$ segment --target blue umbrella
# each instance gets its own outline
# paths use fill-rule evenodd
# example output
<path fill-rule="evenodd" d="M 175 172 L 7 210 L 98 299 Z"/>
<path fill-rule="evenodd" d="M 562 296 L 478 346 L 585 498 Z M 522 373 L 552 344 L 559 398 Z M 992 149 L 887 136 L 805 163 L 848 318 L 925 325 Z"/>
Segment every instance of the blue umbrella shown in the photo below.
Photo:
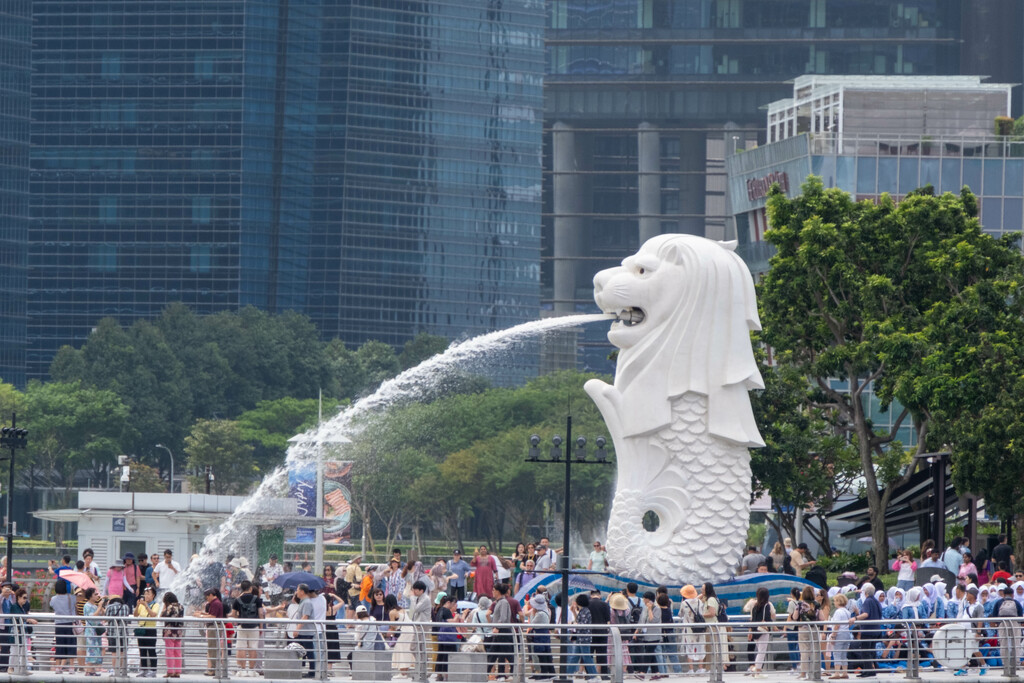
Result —
<path fill-rule="evenodd" d="M 321 578 L 308 572 L 297 571 L 282 574 L 272 581 L 284 589 L 289 589 L 293 590 L 300 584 L 306 584 L 310 589 L 320 591 L 327 583 Z"/>

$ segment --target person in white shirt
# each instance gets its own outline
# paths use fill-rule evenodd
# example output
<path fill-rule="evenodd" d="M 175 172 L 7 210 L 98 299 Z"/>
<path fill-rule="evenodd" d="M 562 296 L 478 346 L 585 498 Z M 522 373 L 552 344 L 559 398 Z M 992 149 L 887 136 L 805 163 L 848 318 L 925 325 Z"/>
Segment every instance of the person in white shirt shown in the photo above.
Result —
<path fill-rule="evenodd" d="M 549 547 L 549 539 L 543 536 L 540 540 L 540 544 L 537 549 L 536 568 L 537 571 L 545 571 L 556 567 L 556 561 L 557 555 L 554 550 Z"/>
<path fill-rule="evenodd" d="M 173 560 L 173 553 L 171 549 L 164 550 L 164 561 L 153 567 L 152 574 L 155 587 L 162 592 L 168 590 L 175 578 L 181 571 L 181 566 L 177 562 Z"/>
<path fill-rule="evenodd" d="M 587 567 L 588 570 L 603 572 L 607 569 L 607 562 L 606 553 L 601 542 L 596 540 L 593 544 L 593 550 L 590 555 Z"/>

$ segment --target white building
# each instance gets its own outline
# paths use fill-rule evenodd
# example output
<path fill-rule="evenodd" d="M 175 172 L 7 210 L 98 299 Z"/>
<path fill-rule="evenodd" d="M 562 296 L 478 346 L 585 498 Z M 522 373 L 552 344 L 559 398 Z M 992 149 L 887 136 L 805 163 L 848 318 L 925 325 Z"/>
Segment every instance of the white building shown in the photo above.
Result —
<path fill-rule="evenodd" d="M 192 554 L 198 552 L 206 535 L 229 517 L 247 498 L 243 496 L 225 496 L 198 494 L 133 493 L 81 491 L 78 498 L 78 508 L 69 509 L 39 510 L 33 516 L 53 522 L 77 522 L 79 549 L 92 548 L 96 563 L 102 572 L 128 551 L 140 555 L 162 554 L 169 548 L 184 568 Z M 256 558 L 256 527 L 293 527 L 300 524 L 308 526 L 313 520 L 296 516 L 296 499 L 287 498 L 263 501 L 258 512 L 246 516 L 246 527 L 253 530 L 246 538 L 233 539 L 238 547 L 236 554 L 245 555 L 253 562 Z"/>

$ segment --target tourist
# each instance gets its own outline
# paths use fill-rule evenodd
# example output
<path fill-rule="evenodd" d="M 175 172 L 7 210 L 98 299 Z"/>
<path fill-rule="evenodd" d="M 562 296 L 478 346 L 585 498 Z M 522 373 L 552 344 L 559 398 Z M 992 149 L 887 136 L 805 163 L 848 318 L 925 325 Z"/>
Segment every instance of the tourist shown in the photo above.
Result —
<path fill-rule="evenodd" d="M 369 611 L 371 604 L 371 598 L 376 582 L 377 565 L 371 565 L 367 567 L 365 574 L 363 574 L 359 589 L 358 604 L 363 604 Z"/>
<path fill-rule="evenodd" d="M 831 615 L 832 629 L 832 652 L 835 674 L 829 678 L 834 680 L 850 678 L 847 673 L 848 667 L 848 652 L 852 638 L 850 626 L 854 619 L 848 607 L 848 600 L 844 594 L 836 594 L 832 600 L 835 608 Z"/>
<path fill-rule="evenodd" d="M 553 569 L 557 569 L 557 553 L 549 547 L 550 543 L 548 537 L 542 537 L 536 551 L 537 556 L 535 560 L 535 566 L 538 572 L 541 572 Z"/>
<path fill-rule="evenodd" d="M 284 573 L 283 568 L 278 562 L 278 558 L 277 554 L 271 554 L 267 560 L 269 561 L 262 566 L 262 582 L 268 602 L 275 605 L 281 600 L 283 589 L 274 582 Z"/>
<path fill-rule="evenodd" d="M 508 558 L 502 558 L 498 557 L 497 583 L 505 583 L 511 585 L 514 566 L 514 564 L 512 560 Z"/>
<path fill-rule="evenodd" d="M 524 569 L 516 578 L 516 584 L 515 589 L 517 593 L 536 579 L 538 575 L 535 570 L 535 561 L 531 559 L 524 562 Z"/>
<path fill-rule="evenodd" d="M 335 591 L 336 576 L 334 566 L 325 562 L 323 570 L 322 578 L 325 584 L 320 590 L 321 593 L 325 595 L 333 594 Z"/>
<path fill-rule="evenodd" d="M 138 568 L 140 576 L 140 583 L 138 588 L 139 592 L 137 598 L 138 599 L 146 585 L 152 585 L 152 567 L 149 563 L 149 557 L 145 554 L 141 554 L 138 559 Z"/>
<path fill-rule="evenodd" d="M 434 669 L 437 681 L 445 681 L 448 677 L 448 659 L 450 654 L 456 652 L 458 637 L 457 630 L 454 624 L 458 619 L 453 612 L 452 608 L 455 604 L 455 599 L 442 592 L 437 595 L 437 605 L 434 611 L 432 620 L 436 625 L 437 649 Z"/>
<path fill-rule="evenodd" d="M 396 600 L 402 596 L 406 586 L 405 579 L 402 575 L 401 569 L 401 565 L 397 559 L 391 559 L 388 568 L 383 570 L 382 577 L 382 586 L 385 596 L 394 595 Z"/>
<path fill-rule="evenodd" d="M 447 562 L 442 558 L 438 558 L 432 566 L 427 575 L 428 580 L 431 587 L 430 592 L 433 598 L 439 592 L 443 590 L 447 582 L 446 574 L 447 570 Z"/>
<path fill-rule="evenodd" d="M 219 624 L 211 623 L 206 629 L 205 633 L 207 644 L 207 668 L 204 675 L 214 676 L 216 664 L 220 659 L 222 648 L 219 632 Z M 224 609 L 219 590 L 214 588 L 208 588 L 203 594 L 205 603 L 204 607 L 194 613 L 195 617 L 212 620 L 219 620 L 224 618 Z"/>
<path fill-rule="evenodd" d="M 21 641 L 25 649 L 23 653 L 12 653 L 16 656 L 23 656 L 27 658 L 30 654 L 30 639 L 26 636 L 31 636 L 35 627 L 39 622 L 35 619 L 29 617 L 30 609 L 30 602 L 27 590 L 23 587 L 18 587 L 3 600 L 2 610 L 4 614 L 15 615 L 21 615 L 20 619 L 16 621 L 10 618 L 11 623 L 8 628 L 16 628 L 27 637 Z M 9 657 L 11 645 L 15 642 L 13 634 L 0 634 L 0 639 L 2 639 L 5 647 L 4 654 L 5 658 Z M 0 668 L 0 673 L 6 673 L 8 664 L 4 663 Z M 15 588 L 8 585 L 8 589 Z"/>
<path fill-rule="evenodd" d="M 806 571 L 817 564 L 813 558 L 806 543 L 800 543 L 797 547 L 790 555 L 792 567 L 797 577 L 802 577 Z"/>
<path fill-rule="evenodd" d="M 609 604 L 603 600 L 600 590 L 595 589 L 590 592 L 590 600 L 589 607 L 593 625 L 600 628 L 594 629 L 591 648 L 600 675 L 608 675 L 609 671 L 608 661 L 609 643 L 609 632 L 606 627 L 612 623 L 612 616 Z M 671 622 L 671 610 L 669 610 L 669 619 Z"/>
<path fill-rule="evenodd" d="M 687 662 L 686 675 L 697 673 L 703 674 L 708 672 L 703 665 L 706 654 L 707 629 L 693 624 L 698 624 L 698 616 L 703 619 L 706 606 L 701 603 L 700 596 L 694 586 L 687 584 L 680 589 L 681 600 L 679 610 L 679 622 L 690 625 L 681 634 L 681 650 Z M 663 613 L 662 622 L 671 624 L 671 612 L 668 594 L 662 594 L 657 597 L 657 602 Z M 663 637 L 663 642 L 659 649 L 663 651 L 667 648 L 672 656 L 676 647 L 671 629 L 665 629 Z M 682 673 L 682 668 L 677 660 L 674 667 L 674 673 Z M 668 673 L 667 666 L 663 666 L 662 673 Z"/>
<path fill-rule="evenodd" d="M 145 586 L 142 596 L 138 601 L 134 611 L 134 616 L 141 619 L 135 623 L 134 633 L 137 637 L 140 659 L 140 677 L 156 677 L 157 661 L 157 655 L 156 644 L 157 640 L 156 623 L 153 618 L 159 616 L 161 610 L 156 598 L 156 589 L 152 586 Z"/>
<path fill-rule="evenodd" d="M 452 559 L 448 561 L 446 566 L 447 588 L 447 594 L 455 597 L 457 601 L 466 599 L 466 576 L 470 572 L 471 568 L 470 564 L 463 560 L 460 549 L 455 548 L 452 553 Z"/>
<path fill-rule="evenodd" d="M 767 650 L 771 632 L 774 628 L 768 624 L 774 622 L 776 614 L 775 609 L 769 598 L 769 591 L 765 586 L 757 588 L 755 596 L 750 612 L 750 621 L 759 624 L 753 631 L 748 632 L 748 642 L 753 641 L 756 645 L 756 654 L 754 664 L 747 670 L 755 676 L 759 677 L 767 654 Z M 793 556 L 803 550 L 799 545 L 793 552 Z"/>
<path fill-rule="evenodd" d="M 394 595 L 387 595 L 385 599 L 385 612 L 389 625 L 385 633 L 385 639 L 392 649 L 391 665 L 393 669 L 397 669 L 399 676 L 407 676 L 416 663 L 412 651 L 414 636 L 413 628 L 405 625 L 409 622 L 407 612 L 399 604 Z"/>
<path fill-rule="evenodd" d="M 405 610 L 409 607 L 409 603 L 412 593 L 412 585 L 418 582 L 424 583 L 427 600 L 431 600 L 430 595 L 432 586 L 432 582 L 423 569 L 422 562 L 410 560 L 403 570 L 404 580 L 406 585 L 399 603 Z"/>
<path fill-rule="evenodd" d="M 177 576 L 181 571 L 181 567 L 173 558 L 173 551 L 170 549 L 166 549 L 163 554 L 163 561 L 155 564 L 152 570 L 153 585 L 161 592 L 168 590 Z"/>
<path fill-rule="evenodd" d="M 354 631 L 354 645 L 356 650 L 373 650 L 384 649 L 384 645 L 379 631 L 376 625 L 376 621 L 369 613 L 365 606 L 359 605 L 355 611 L 357 622 Z"/>
<path fill-rule="evenodd" d="M 767 567 L 765 556 L 759 552 L 755 546 L 748 546 L 745 554 L 741 560 L 739 566 L 738 575 L 749 574 L 757 572 L 759 567 L 763 564 Z"/>
<path fill-rule="evenodd" d="M 992 549 L 991 558 L 993 562 L 998 568 L 1000 564 L 1005 564 L 1007 571 L 1012 570 L 1015 560 L 1012 547 L 1007 542 L 1007 534 L 1000 534 L 998 537 L 998 544 Z"/>
<path fill-rule="evenodd" d="M 515 550 L 511 558 L 514 562 L 513 575 L 513 584 L 514 586 L 515 579 L 524 569 L 523 565 L 526 553 L 526 544 L 520 541 L 516 546 Z"/>
<path fill-rule="evenodd" d="M 470 563 L 475 572 L 474 585 L 474 591 L 477 597 L 491 595 L 494 588 L 494 581 L 497 570 L 497 563 L 494 556 L 490 555 L 486 546 L 480 546 L 473 559 Z"/>
<path fill-rule="evenodd" d="M 634 647 L 630 648 L 631 658 L 635 667 L 634 672 L 642 677 L 649 672 L 654 676 L 661 676 L 657 663 L 655 651 L 656 646 L 661 640 L 660 611 L 657 607 L 655 593 L 647 590 L 642 597 L 642 603 L 637 626 L 631 638 Z"/>
<path fill-rule="evenodd" d="M 964 583 L 968 582 L 972 576 L 977 580 L 978 570 L 973 560 L 972 554 L 969 551 L 962 554 L 962 562 L 956 575 Z"/>
<path fill-rule="evenodd" d="M 769 553 L 768 558 L 771 559 L 775 572 L 781 572 L 783 567 L 784 562 L 788 554 L 782 543 L 777 541 L 774 545 L 771 552 Z"/>
<path fill-rule="evenodd" d="M 788 621 L 795 622 L 799 655 L 799 673 L 798 678 L 803 679 L 807 678 L 811 675 L 812 660 L 811 643 L 814 633 L 809 623 L 816 621 L 818 608 L 815 599 L 814 589 L 809 586 L 804 586 L 794 607 L 793 611 L 789 614 Z"/>
<path fill-rule="evenodd" d="M 709 582 L 704 582 L 699 595 L 699 608 L 704 617 L 705 623 L 712 625 L 719 624 L 719 613 L 722 606 L 713 585 Z M 723 667 L 729 665 L 728 633 L 724 623 L 721 627 L 711 626 L 707 630 L 707 646 L 713 650 L 716 646 L 710 641 L 714 639 L 717 643 L 717 647 Z"/>
<path fill-rule="evenodd" d="M 942 555 L 942 561 L 946 569 L 956 576 L 963 562 L 963 557 L 960 551 L 961 541 L 961 537 L 954 537 L 950 542 L 948 547 Z"/>
<path fill-rule="evenodd" d="M 90 548 L 86 548 L 83 552 L 82 556 L 84 565 L 82 569 L 83 572 L 93 577 L 93 580 L 96 585 L 99 585 L 100 573 L 98 567 L 94 562 L 94 551 Z"/>
<path fill-rule="evenodd" d="M 937 569 L 944 569 L 947 568 L 941 558 L 941 551 L 937 548 L 929 548 L 927 558 L 922 561 L 919 566 L 920 568 Z"/>
<path fill-rule="evenodd" d="M 381 588 L 375 588 L 372 592 L 369 602 L 368 611 L 370 615 L 375 621 L 382 622 L 387 621 L 384 603 L 385 595 Z"/>
<path fill-rule="evenodd" d="M 85 676 L 95 676 L 100 675 L 99 670 L 102 666 L 102 636 L 105 630 L 98 618 L 105 614 L 105 605 L 102 601 L 102 596 L 96 588 L 87 588 L 83 594 L 86 599 L 86 603 L 83 607 L 84 625 L 83 632 L 86 647 L 85 668 Z"/>
<path fill-rule="evenodd" d="M 301 623 L 291 625 L 290 637 L 300 644 L 306 651 L 305 659 L 308 665 L 306 673 L 302 674 L 302 678 L 315 678 L 316 672 L 315 625 L 311 622 L 313 615 L 312 592 L 307 584 L 301 583 L 296 587 L 295 598 L 299 601 L 297 610 L 294 618 Z"/>
<path fill-rule="evenodd" d="M 489 667 L 493 665 L 495 675 L 501 676 L 501 663 L 505 664 L 505 676 L 511 676 L 514 668 L 514 640 L 512 630 L 507 625 L 515 621 L 509 601 L 505 599 L 509 592 L 508 584 L 498 583 L 492 588 L 493 600 L 490 615 L 490 620 L 493 625 L 488 663 Z"/>
<path fill-rule="evenodd" d="M 72 564 L 70 555 L 64 554 L 61 559 L 61 563 L 58 567 L 55 560 L 48 560 L 48 564 L 47 571 L 54 577 L 59 579 L 61 573 L 68 571 L 74 571 Z M 68 582 L 66 580 L 60 579 L 64 584 L 68 592 L 73 591 L 73 586 Z"/>
<path fill-rule="evenodd" d="M 411 593 L 409 600 L 408 614 L 411 621 L 420 624 L 426 623 L 432 621 L 431 612 L 431 602 L 427 593 L 427 589 L 426 584 L 422 581 L 415 581 L 411 587 Z"/>
<path fill-rule="evenodd" d="M 893 570 L 898 572 L 897 581 L 897 586 L 904 591 L 908 590 L 914 585 L 915 573 L 918 564 L 913 559 L 909 551 L 901 550 L 898 554 L 891 567 Z"/>
<path fill-rule="evenodd" d="M 132 609 L 121 596 L 112 595 L 107 598 L 104 613 L 107 618 L 105 622 L 107 645 L 111 653 L 111 675 L 123 675 L 127 668 L 128 630 L 127 618 L 131 616 Z"/>
<path fill-rule="evenodd" d="M 524 566 L 527 561 L 533 561 L 536 566 L 537 557 L 536 544 L 532 543 L 526 543 L 526 548 L 521 561 Z"/>
<path fill-rule="evenodd" d="M 880 577 L 876 566 L 869 566 L 866 571 L 865 575 L 857 580 L 857 585 L 862 585 L 865 583 L 871 583 L 876 591 L 882 590 L 886 589 Z"/>
<path fill-rule="evenodd" d="M 256 621 L 264 618 L 266 614 L 262 599 L 258 594 L 258 588 L 250 580 L 243 580 L 240 585 L 240 595 L 233 601 L 230 616 L 244 621 L 236 624 L 235 635 L 236 658 L 239 676 L 257 677 L 257 665 L 259 654 L 260 623 Z"/>
<path fill-rule="evenodd" d="M 590 627 L 592 623 L 592 617 L 589 607 L 589 596 L 585 593 L 578 593 L 570 604 L 570 609 L 574 616 L 573 620 L 574 626 L 569 629 L 569 643 L 567 669 L 568 675 L 573 675 L 581 664 L 589 677 L 588 682 L 592 681 L 596 682 L 601 680 L 597 676 L 594 659 L 591 652 L 592 634 Z"/>
<path fill-rule="evenodd" d="M 73 627 L 76 603 L 75 597 L 69 590 L 70 583 L 65 580 L 59 578 L 55 581 L 54 588 L 55 594 L 50 598 L 49 605 L 55 616 L 54 620 L 55 626 L 54 673 L 72 673 L 76 654 L 76 638 Z"/>
<path fill-rule="evenodd" d="M 604 572 L 608 569 L 607 558 L 607 554 L 600 541 L 594 541 L 592 550 L 588 560 L 587 569 L 593 571 Z"/>
<path fill-rule="evenodd" d="M 532 647 L 539 666 L 539 675 L 534 675 L 535 679 L 549 679 L 554 677 L 555 671 L 552 661 L 551 646 L 551 632 L 546 626 L 551 623 L 550 608 L 543 594 L 535 594 L 529 601 L 527 611 L 529 626 L 526 630 L 528 641 Z"/>
<path fill-rule="evenodd" d="M 184 610 L 173 592 L 168 591 L 163 594 L 161 616 L 163 620 L 163 636 L 165 647 L 166 668 L 167 672 L 166 677 L 171 678 L 180 678 L 182 667 L 182 640 L 184 633 L 184 622 L 180 620 L 184 615 Z"/>

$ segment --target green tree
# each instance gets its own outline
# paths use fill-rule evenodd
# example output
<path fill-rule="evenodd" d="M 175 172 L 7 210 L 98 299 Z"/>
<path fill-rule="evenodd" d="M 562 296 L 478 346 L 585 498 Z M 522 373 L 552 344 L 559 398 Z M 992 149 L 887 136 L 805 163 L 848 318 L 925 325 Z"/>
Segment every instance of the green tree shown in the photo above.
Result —
<path fill-rule="evenodd" d="M 78 382 L 68 383 L 31 381 L 26 389 L 23 414 L 17 423 L 29 429 L 30 436 L 25 454 L 29 469 L 29 487 L 34 488 L 37 475 L 49 484 L 51 493 L 59 492 L 58 505 L 70 506 L 77 471 L 91 469 L 99 480 L 108 468 L 114 466 L 124 443 L 132 441 L 134 436 L 130 421 L 130 411 L 114 392 L 85 386 Z M 58 525 L 58 536 L 62 531 L 62 525 Z"/>
<path fill-rule="evenodd" d="M 210 492 L 220 495 L 239 495 L 247 493 L 255 482 L 257 469 L 252 457 L 253 447 L 244 441 L 239 423 L 233 421 L 200 419 L 196 421 L 185 441 L 185 452 L 187 456 L 187 467 L 196 473 L 189 476 L 190 487 L 195 491 L 205 491 L 205 466 L 212 466 L 214 477 Z"/>
<path fill-rule="evenodd" d="M 162 479 L 158 470 L 155 468 L 145 464 L 137 462 L 130 463 L 130 491 L 137 492 L 167 492 L 167 486 Z"/>
<path fill-rule="evenodd" d="M 354 351 L 347 348 L 344 342 L 337 338 L 330 341 L 325 349 L 329 371 L 334 379 L 332 387 L 334 395 L 342 399 L 354 399 L 359 395 L 366 383 L 366 370 Z"/>
<path fill-rule="evenodd" d="M 449 345 L 449 341 L 444 337 L 421 332 L 405 343 L 399 357 L 401 371 L 414 367 L 423 361 L 445 351 Z"/>
<path fill-rule="evenodd" d="M 289 439 L 317 424 L 320 406 L 317 399 L 299 399 L 288 397 L 270 401 L 262 401 L 254 408 L 239 415 L 236 421 L 243 439 L 254 447 L 253 458 L 258 474 L 264 474 L 283 464 L 287 450 Z M 328 420 L 337 413 L 339 402 L 334 399 L 324 399 L 323 404 L 324 420 Z"/>
<path fill-rule="evenodd" d="M 355 355 L 365 372 L 365 383 L 361 390 L 367 392 L 372 391 L 385 381 L 397 375 L 401 369 L 399 360 L 391 346 L 382 342 L 370 340 L 360 346 Z"/>
<path fill-rule="evenodd" d="M 779 537 L 795 536 L 796 510 L 811 508 L 814 512 L 804 519 L 804 528 L 822 548 L 832 547 L 826 515 L 839 495 L 848 492 L 859 471 L 857 453 L 831 426 L 827 409 L 821 407 L 828 400 L 809 383 L 806 375 L 783 358 L 776 357 L 774 366 L 761 366 L 765 388 L 751 395 L 753 411 L 766 447 L 751 450 L 754 498 L 767 492 L 771 497 L 777 515 L 769 520 Z"/>
<path fill-rule="evenodd" d="M 914 424 L 920 453 L 928 444 L 929 411 L 915 387 L 922 381 L 920 361 L 928 352 L 927 341 L 920 335 L 926 326 L 925 311 L 953 297 L 975 278 L 986 276 L 977 266 L 997 250 L 995 241 L 982 233 L 976 219 L 976 200 L 965 187 L 960 197 L 947 193 L 936 198 L 929 187 L 912 193 L 897 205 L 887 194 L 876 202 L 854 202 L 844 191 L 826 188 L 813 176 L 804 184 L 802 195 L 789 200 L 775 187 L 767 200 L 770 228 L 764 237 L 778 250 L 758 289 L 764 342 L 782 353 L 821 390 L 832 426 L 848 437 L 858 454 L 871 521 L 874 553 L 881 558 L 887 557 L 887 532 L 884 513 L 894 489 L 913 472 L 912 456 L 896 438 L 903 424 Z M 896 400 L 903 405 L 890 428 L 873 424 L 868 407 L 872 389 L 886 408 Z"/>

